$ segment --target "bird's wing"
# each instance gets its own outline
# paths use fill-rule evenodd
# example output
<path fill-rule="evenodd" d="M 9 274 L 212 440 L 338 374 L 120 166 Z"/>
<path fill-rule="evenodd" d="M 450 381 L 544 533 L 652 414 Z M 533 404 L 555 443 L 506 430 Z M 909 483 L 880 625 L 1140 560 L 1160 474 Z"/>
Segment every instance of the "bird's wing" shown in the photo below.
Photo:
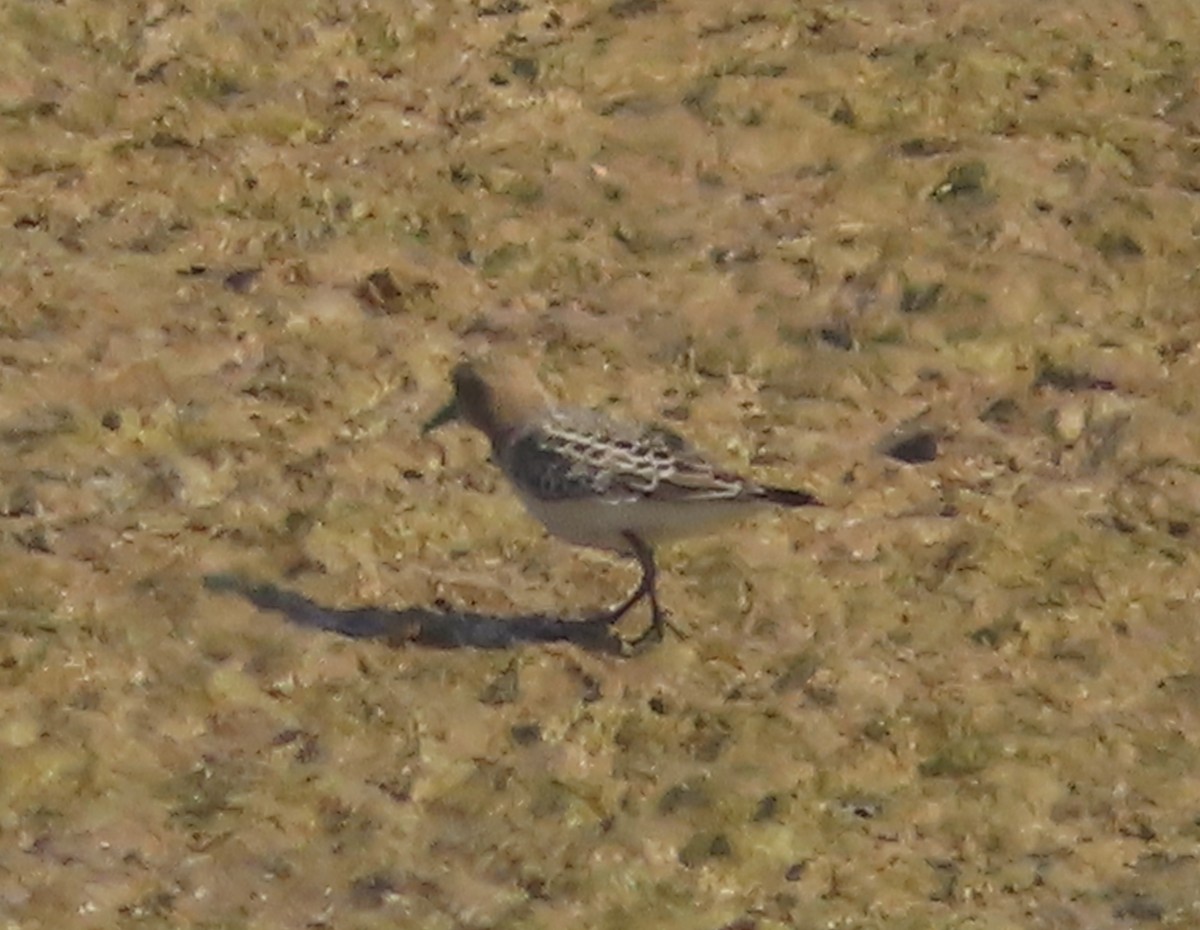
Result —
<path fill-rule="evenodd" d="M 630 427 L 587 410 L 555 413 L 520 436 L 510 445 L 508 472 L 529 491 L 543 499 L 594 497 L 615 501 L 643 499 L 659 501 L 751 501 L 763 499 L 763 488 L 734 474 L 717 468 L 675 433 L 661 427 Z"/>

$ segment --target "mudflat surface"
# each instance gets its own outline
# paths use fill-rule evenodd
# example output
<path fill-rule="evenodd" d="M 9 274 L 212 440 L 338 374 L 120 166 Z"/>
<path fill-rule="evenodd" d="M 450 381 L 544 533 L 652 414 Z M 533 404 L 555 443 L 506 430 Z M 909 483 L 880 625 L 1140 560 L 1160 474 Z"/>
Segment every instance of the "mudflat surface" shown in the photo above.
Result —
<path fill-rule="evenodd" d="M 609 4 L 77 3 L 0 7 L 0 917 L 13 927 L 842 928 L 1196 927 L 1200 881 L 1200 316 L 1200 15 L 1194 3 L 614 2 Z M 523 356 L 557 397 L 675 428 L 729 466 L 819 492 L 827 508 L 766 516 L 662 552 L 662 596 L 683 635 L 632 659 L 570 620 L 617 599 L 635 581 L 632 568 L 546 539 L 496 477 L 480 437 L 458 428 L 421 440 L 417 427 L 447 396 L 446 372 L 463 353 L 489 349 Z"/>

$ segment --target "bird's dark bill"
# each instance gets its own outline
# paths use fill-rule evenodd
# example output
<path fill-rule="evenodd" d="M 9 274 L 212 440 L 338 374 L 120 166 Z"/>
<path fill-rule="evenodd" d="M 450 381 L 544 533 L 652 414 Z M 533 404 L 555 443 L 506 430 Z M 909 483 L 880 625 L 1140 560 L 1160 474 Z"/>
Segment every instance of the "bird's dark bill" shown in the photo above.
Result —
<path fill-rule="evenodd" d="M 452 399 L 422 426 L 422 436 L 451 421 L 458 419 L 459 413 L 457 399 Z"/>

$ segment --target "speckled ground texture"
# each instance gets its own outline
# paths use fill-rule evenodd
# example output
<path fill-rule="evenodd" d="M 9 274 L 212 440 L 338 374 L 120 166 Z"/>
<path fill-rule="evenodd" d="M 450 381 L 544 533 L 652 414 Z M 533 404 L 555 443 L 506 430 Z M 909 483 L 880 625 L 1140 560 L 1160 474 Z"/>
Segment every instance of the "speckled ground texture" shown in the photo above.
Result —
<path fill-rule="evenodd" d="M 1200 100 L 1197 3 L 871 2 L 623 0 L 607 3 L 20 2 L 0 4 L 0 927 L 841 929 L 1196 927 L 1200 922 Z M 523 356 L 557 397 L 677 429 L 726 465 L 819 492 L 828 507 L 764 517 L 663 551 L 661 593 L 682 635 L 634 658 L 567 622 L 615 600 L 637 580 L 632 566 L 548 540 L 498 479 L 479 436 L 455 427 L 422 440 L 418 425 L 446 399 L 451 364 L 484 349 Z"/>

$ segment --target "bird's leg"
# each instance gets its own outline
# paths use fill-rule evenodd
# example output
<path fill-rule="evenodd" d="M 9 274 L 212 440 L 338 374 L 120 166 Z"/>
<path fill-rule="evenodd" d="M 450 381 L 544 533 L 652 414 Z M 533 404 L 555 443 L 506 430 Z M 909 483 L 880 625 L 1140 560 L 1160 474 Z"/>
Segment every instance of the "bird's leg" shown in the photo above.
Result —
<path fill-rule="evenodd" d="M 625 532 L 624 537 L 629 543 L 643 571 L 643 579 L 639 588 L 642 592 L 641 596 L 648 597 L 651 605 L 651 626 L 640 636 L 631 643 L 634 648 L 663 640 L 665 628 L 670 627 L 681 639 L 684 635 L 666 619 L 666 613 L 662 610 L 657 597 L 656 585 L 657 571 L 653 551 L 650 546 L 633 533 Z"/>
<path fill-rule="evenodd" d="M 649 569 L 641 554 L 641 550 L 649 551 L 642 542 L 631 534 L 624 534 L 635 547 L 635 552 L 643 573 L 638 585 L 626 600 L 617 606 L 594 618 L 592 622 L 608 625 L 615 624 L 634 606 L 649 594 L 652 599 L 657 601 L 653 590 L 655 571 L 652 554 L 649 555 Z"/>
<path fill-rule="evenodd" d="M 668 621 L 658 601 L 656 587 L 657 572 L 653 551 L 650 546 L 635 534 L 626 531 L 623 536 L 637 560 L 642 571 L 642 577 L 637 587 L 620 605 L 589 621 L 608 626 L 617 622 L 633 607 L 642 600 L 648 598 L 651 606 L 651 625 L 644 633 L 628 644 L 635 648 L 649 645 L 662 640 L 665 630 L 668 626 L 682 638 L 683 634 Z"/>

